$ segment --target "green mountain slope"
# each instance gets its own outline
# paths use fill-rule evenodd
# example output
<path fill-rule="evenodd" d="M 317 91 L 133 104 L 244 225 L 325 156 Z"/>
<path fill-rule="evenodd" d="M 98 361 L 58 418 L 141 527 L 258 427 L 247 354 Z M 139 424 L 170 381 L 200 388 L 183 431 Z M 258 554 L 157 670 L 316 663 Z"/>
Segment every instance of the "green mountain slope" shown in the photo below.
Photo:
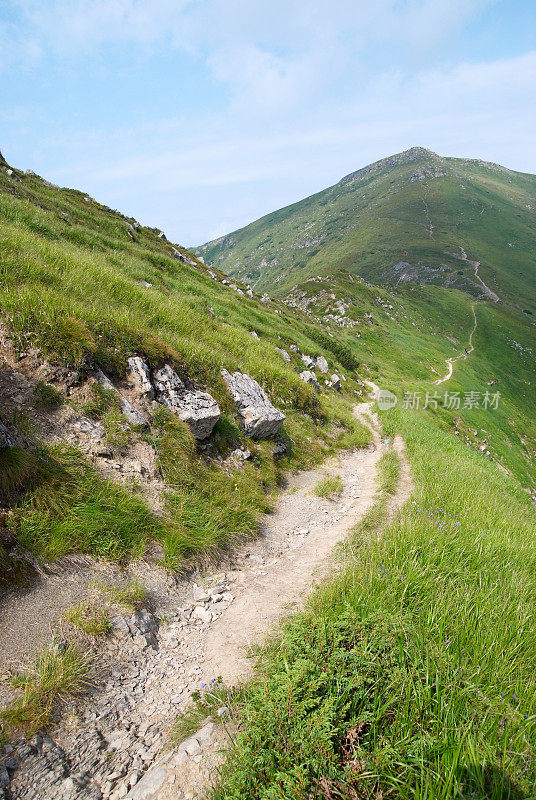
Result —
<path fill-rule="evenodd" d="M 351 399 L 359 389 L 356 357 L 327 338 L 322 342 L 311 320 L 280 303 L 265 304 L 217 274 L 181 246 L 171 244 L 160 231 L 147 228 L 78 191 L 53 186 L 35 174 L 12 169 L 2 160 L 0 167 L 0 419 L 18 446 L 0 451 L 0 504 L 10 508 L 10 538 L 45 560 L 80 551 L 116 559 L 135 556 L 157 541 L 167 566 L 177 568 L 194 553 L 214 551 L 255 533 L 258 515 L 268 505 L 267 493 L 281 480 L 281 469 L 305 466 L 335 448 L 367 439 L 362 428 L 351 416 Z M 94 384 L 95 371 L 101 369 L 121 391 L 128 393 L 127 360 L 137 354 L 154 370 L 170 364 L 189 387 L 211 393 L 223 411 L 210 442 L 198 448 L 186 426 L 159 407 L 139 407 L 151 424 L 144 432 L 126 425 L 114 400 Z M 258 381 L 287 417 L 279 441 L 251 441 L 240 428 L 237 411 L 221 375 L 221 369 L 245 372 Z M 320 394 L 298 377 L 303 365 L 291 344 L 304 352 L 326 356 L 332 370 L 346 378 L 342 396 L 329 386 Z M 148 465 L 159 499 L 139 476 L 127 475 L 123 467 L 136 461 L 140 448 L 148 452 Z M 79 429 L 106 431 L 105 441 L 89 455 L 73 451 L 71 445 L 88 444 Z M 235 449 L 246 447 L 251 456 L 244 465 L 227 460 Z M 112 484 L 102 453 L 122 468 L 114 472 L 124 480 Z M 291 354 L 287 362 L 276 348 L 286 348 Z M 0 586 L 3 566 L 0 539 Z"/>
<path fill-rule="evenodd" d="M 45 562 L 73 552 L 123 562 L 141 555 L 172 570 L 188 568 L 193 557 L 208 557 L 253 535 L 285 470 L 307 466 L 341 447 L 363 446 L 369 436 L 351 413 L 367 379 L 397 395 L 396 408 L 380 413 L 386 449 L 397 434 L 403 437 L 415 484 L 412 497 L 392 520 L 387 514 L 388 498 L 396 489 L 400 467 L 396 451 L 387 449 L 380 465 L 380 495 L 341 553 L 341 562 L 301 614 L 290 615 L 279 636 L 263 651 L 254 681 L 239 691 L 207 696 L 235 707 L 238 733 L 214 798 L 324 797 L 533 798 L 536 781 L 536 627 L 533 609 L 536 586 L 536 373 L 533 304 L 533 178 L 475 162 L 442 159 L 418 148 L 365 169 L 325 191 L 203 249 L 206 258 L 259 286 L 272 287 L 285 299 L 262 298 L 160 234 L 76 191 L 52 186 L 38 176 L 11 169 L 0 157 L 0 419 L 18 446 L 0 449 L 0 586 L 12 586 L 23 552 Z M 128 393 L 127 358 L 142 356 L 152 370 L 168 363 L 191 387 L 211 392 L 223 412 L 208 442 L 196 442 L 184 424 L 153 402 L 140 406 L 150 423 L 144 431 L 125 423 L 114 397 L 91 382 L 98 368 Z M 255 441 L 244 434 L 220 369 L 245 371 L 259 381 L 287 418 L 277 440 Z M 342 380 L 341 394 L 317 371 L 318 390 L 300 380 L 301 354 L 323 355 Z M 90 453 L 78 449 L 71 437 L 79 424 L 106 435 Z M 142 452 L 155 467 L 150 485 L 146 474 L 124 470 Z M 104 462 L 111 458 L 123 469 L 111 478 Z M 455 359 L 452 378 L 442 383 L 449 359 Z M 489 392 L 498 393 L 494 409 L 482 400 Z M 17 719 L 17 705 L 1 722 Z M 407 404 L 403 398 L 417 395 L 421 403 Z M 255 277 L 248 259 L 261 267 Z M 456 392 L 461 403 L 446 402 Z"/>
<path fill-rule="evenodd" d="M 423 148 L 413 148 L 352 173 L 333 186 L 299 202 L 268 215 L 242 229 L 197 248 L 199 253 L 224 271 L 249 283 L 260 291 L 272 291 L 282 295 L 305 278 L 344 269 L 373 281 L 393 284 L 416 283 L 455 287 L 476 297 L 500 297 L 534 313 L 536 309 L 536 177 L 512 171 L 488 162 L 441 157 Z"/>

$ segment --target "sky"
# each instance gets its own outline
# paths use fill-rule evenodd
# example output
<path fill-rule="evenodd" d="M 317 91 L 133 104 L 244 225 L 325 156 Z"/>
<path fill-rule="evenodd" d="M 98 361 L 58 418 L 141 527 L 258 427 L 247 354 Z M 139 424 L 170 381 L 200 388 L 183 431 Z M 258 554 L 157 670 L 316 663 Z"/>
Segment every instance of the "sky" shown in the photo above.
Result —
<path fill-rule="evenodd" d="M 536 173 L 536 2 L 530 0 L 0 0 L 0 149 L 8 162 L 19 169 L 31 169 L 57 184 L 77 188 L 146 224 L 164 229 L 169 239 L 190 247 L 236 229 L 261 216 L 320 190 L 370 162 L 414 146 L 424 146 L 440 154 L 489 160 L 520 171 Z"/>

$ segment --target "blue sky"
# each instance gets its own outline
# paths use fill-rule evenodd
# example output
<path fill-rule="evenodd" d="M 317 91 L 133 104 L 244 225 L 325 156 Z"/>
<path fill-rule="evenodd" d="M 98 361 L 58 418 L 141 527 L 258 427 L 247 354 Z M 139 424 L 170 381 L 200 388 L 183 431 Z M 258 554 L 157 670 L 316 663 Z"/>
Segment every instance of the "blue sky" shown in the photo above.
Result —
<path fill-rule="evenodd" d="M 84 189 L 100 201 L 165 230 L 169 238 L 190 246 L 213 238 L 327 186 L 369 162 L 419 144 L 445 155 L 485 158 L 518 170 L 536 173 L 536 3 L 532 0 L 216 0 L 2 0 L 0 7 L 0 148 L 9 162 L 22 169 L 29 168 L 62 185 Z"/>

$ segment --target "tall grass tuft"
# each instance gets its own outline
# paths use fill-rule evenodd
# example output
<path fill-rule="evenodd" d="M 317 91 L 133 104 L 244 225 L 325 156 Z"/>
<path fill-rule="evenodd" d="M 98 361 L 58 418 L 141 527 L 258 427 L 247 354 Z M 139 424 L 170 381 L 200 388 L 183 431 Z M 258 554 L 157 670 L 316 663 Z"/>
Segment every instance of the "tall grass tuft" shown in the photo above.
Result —
<path fill-rule="evenodd" d="M 70 644 L 63 648 L 56 646 L 49 649 L 43 648 L 38 654 L 30 669 L 15 675 L 12 681 L 13 685 L 22 692 L 21 696 L 0 713 L 4 728 L 8 733 L 23 732 L 27 737 L 47 726 L 60 706 L 69 699 L 83 694 L 90 687 L 93 668 L 90 656 L 79 652 L 74 645 Z"/>

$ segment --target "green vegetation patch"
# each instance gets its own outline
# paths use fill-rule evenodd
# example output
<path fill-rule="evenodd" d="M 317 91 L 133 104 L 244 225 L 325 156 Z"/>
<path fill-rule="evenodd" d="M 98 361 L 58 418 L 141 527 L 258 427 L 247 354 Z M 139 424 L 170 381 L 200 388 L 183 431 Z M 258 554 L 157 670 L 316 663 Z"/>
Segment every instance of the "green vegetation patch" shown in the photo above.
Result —
<path fill-rule="evenodd" d="M 10 512 L 7 523 L 13 535 L 29 551 L 46 560 L 53 560 L 72 552 L 84 552 L 114 560 L 126 557 L 132 558 L 141 555 L 149 538 L 163 538 L 164 524 L 152 514 L 142 500 L 111 481 L 104 480 L 76 449 L 64 446 L 49 450 L 41 456 L 39 479 L 31 490 L 24 493 Z"/>
<path fill-rule="evenodd" d="M 322 477 L 317 483 L 313 489 L 313 493 L 317 496 L 327 499 L 332 499 L 336 496 L 341 494 L 343 490 L 343 484 L 341 476 L 329 474 Z"/>
<path fill-rule="evenodd" d="M 297 798 L 324 797 L 476 798 L 532 797 L 536 778 L 534 743 L 536 739 L 536 624 L 531 607 L 536 588 L 535 512 L 526 493 L 488 461 L 436 426 L 426 413 L 391 413 L 391 420 L 405 436 L 417 489 L 412 503 L 377 537 L 357 536 L 353 560 L 345 572 L 317 592 L 305 613 L 291 618 L 276 642 L 261 653 L 259 671 L 238 706 L 243 726 L 214 798 Z M 384 492 L 394 485 L 396 466 L 386 463 L 382 480 Z"/>
<path fill-rule="evenodd" d="M 22 693 L 15 701 L 0 713 L 4 730 L 9 736 L 19 731 L 29 736 L 46 727 L 53 718 L 59 707 L 68 699 L 82 694 L 91 686 L 93 670 L 93 666 L 89 656 L 80 652 L 74 645 L 70 644 L 64 647 L 54 646 L 48 649 L 44 648 L 38 653 L 32 666 L 26 671 L 18 673 L 12 678 L 12 685 Z"/>
<path fill-rule="evenodd" d="M 54 410 L 63 404 L 63 395 L 51 384 L 40 381 L 38 381 L 34 388 L 34 401 L 38 406 L 48 410 Z"/>
<path fill-rule="evenodd" d="M 85 602 L 70 608 L 63 615 L 64 619 L 69 623 L 75 626 L 88 635 L 95 637 L 104 636 L 110 633 L 112 629 L 111 623 L 104 609 L 98 607 L 90 603 Z"/>

